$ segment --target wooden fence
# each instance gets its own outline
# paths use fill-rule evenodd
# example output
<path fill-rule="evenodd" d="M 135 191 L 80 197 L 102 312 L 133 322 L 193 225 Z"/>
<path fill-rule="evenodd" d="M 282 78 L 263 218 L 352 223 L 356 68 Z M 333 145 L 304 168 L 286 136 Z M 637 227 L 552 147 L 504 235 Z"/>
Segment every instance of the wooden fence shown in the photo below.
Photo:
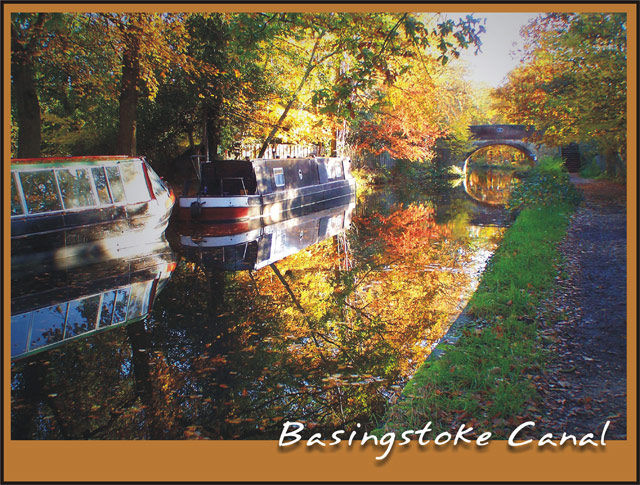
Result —
<path fill-rule="evenodd" d="M 386 150 L 379 154 L 374 154 L 365 152 L 357 151 L 343 145 L 338 147 L 339 154 L 350 158 L 354 167 L 384 168 L 389 169 L 394 166 L 395 161 Z M 301 158 L 319 156 L 329 156 L 325 151 L 321 145 L 305 145 L 283 144 L 277 144 L 269 147 L 264 154 L 264 158 Z M 243 145 L 240 149 L 240 158 L 245 159 L 253 159 L 257 158 L 261 147 L 260 143 L 255 145 Z"/>
<path fill-rule="evenodd" d="M 305 145 L 283 144 L 278 144 L 268 147 L 264 154 L 264 158 L 303 158 L 317 156 L 321 155 L 321 147 L 318 145 Z M 248 146 L 246 145 L 241 147 L 241 158 L 246 159 L 246 158 L 253 159 L 257 158 L 261 148 L 260 144 Z"/>
<path fill-rule="evenodd" d="M 364 152 L 356 152 L 356 151 L 347 149 L 345 152 L 345 156 L 347 156 L 351 159 L 353 167 L 358 168 L 366 167 L 371 168 L 382 168 L 391 169 L 395 163 L 395 159 L 392 158 L 389 153 L 385 151 L 379 154 L 375 154 Z"/>

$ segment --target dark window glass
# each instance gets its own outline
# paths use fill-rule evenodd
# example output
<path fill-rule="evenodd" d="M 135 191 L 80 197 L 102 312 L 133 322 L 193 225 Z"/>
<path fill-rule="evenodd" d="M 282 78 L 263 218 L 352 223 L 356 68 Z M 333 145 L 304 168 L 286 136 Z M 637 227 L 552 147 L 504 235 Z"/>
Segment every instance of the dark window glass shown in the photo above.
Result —
<path fill-rule="evenodd" d="M 118 203 L 125 202 L 126 198 L 125 197 L 124 187 L 120 176 L 120 172 L 117 166 L 110 167 L 105 167 L 106 172 L 114 203 Z"/>
<path fill-rule="evenodd" d="M 282 168 L 274 168 L 273 171 L 275 183 L 276 187 L 283 187 L 285 184 L 285 178 L 284 173 Z"/>
<path fill-rule="evenodd" d="M 100 301 L 100 295 L 97 295 L 70 302 L 64 337 L 66 339 L 95 329 Z"/>
<path fill-rule="evenodd" d="M 113 290 L 103 294 L 101 311 L 100 313 L 99 328 L 105 327 L 111 325 L 113 313 L 117 290 Z"/>
<path fill-rule="evenodd" d="M 25 172 L 20 174 L 20 178 L 29 214 L 45 212 L 49 211 L 62 210 L 62 205 L 58 193 L 53 170 L 42 170 L 44 171 Z"/>
<path fill-rule="evenodd" d="M 98 197 L 100 204 L 110 204 L 112 203 L 108 188 L 107 180 L 105 175 L 104 168 L 100 167 L 98 168 L 93 168 L 91 169 Z"/>
<path fill-rule="evenodd" d="M 11 176 L 11 215 L 18 215 L 23 214 L 23 208 L 20 199 L 20 195 L 17 189 L 13 173 Z"/>
<path fill-rule="evenodd" d="M 26 314 L 11 316 L 11 355 L 14 356 L 24 353 L 27 349 L 27 344 L 29 325 L 31 313 L 26 313 Z"/>
<path fill-rule="evenodd" d="M 113 314 L 112 324 L 116 324 L 121 323 L 126 321 L 128 303 L 129 299 L 130 288 L 124 288 L 118 290 Z"/>
<path fill-rule="evenodd" d="M 58 182 L 63 200 L 64 206 L 67 209 L 81 208 L 86 207 L 95 206 L 96 202 L 92 190 L 88 170 L 86 169 L 62 169 L 57 171 Z"/>
<path fill-rule="evenodd" d="M 67 304 L 56 305 L 38 310 L 33 313 L 33 318 L 30 345 L 30 349 L 38 348 L 62 340 Z"/>

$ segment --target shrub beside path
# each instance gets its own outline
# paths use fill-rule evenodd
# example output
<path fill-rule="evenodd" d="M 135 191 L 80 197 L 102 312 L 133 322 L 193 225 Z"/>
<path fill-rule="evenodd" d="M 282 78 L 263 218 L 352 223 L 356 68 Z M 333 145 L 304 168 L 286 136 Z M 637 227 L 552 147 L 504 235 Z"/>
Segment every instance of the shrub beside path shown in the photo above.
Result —
<path fill-rule="evenodd" d="M 584 193 L 584 200 L 571 219 L 567 235 L 559 249 L 566 263 L 563 267 L 564 274 L 558 275 L 558 284 L 553 293 L 540 309 L 539 317 L 545 349 L 552 354 L 545 373 L 535 377 L 543 399 L 538 408 L 545 413 L 535 419 L 537 431 L 552 432 L 558 439 L 564 431 L 577 436 L 593 432 L 598 438 L 606 421 L 611 422 L 605 439 L 626 439 L 627 399 L 626 373 L 627 365 L 627 243 L 626 187 L 612 182 L 589 180 L 571 176 L 572 182 Z"/>

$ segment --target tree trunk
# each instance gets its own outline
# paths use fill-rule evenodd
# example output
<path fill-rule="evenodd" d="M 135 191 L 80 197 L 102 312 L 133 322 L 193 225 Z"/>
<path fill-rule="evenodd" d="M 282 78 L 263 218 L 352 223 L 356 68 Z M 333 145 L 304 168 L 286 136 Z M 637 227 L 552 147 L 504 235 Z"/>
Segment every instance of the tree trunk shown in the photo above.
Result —
<path fill-rule="evenodd" d="M 200 154 L 206 156 L 205 160 L 208 161 L 210 160 L 209 146 L 208 127 L 208 110 L 206 105 L 203 106 L 202 121 L 202 130 L 201 147 Z"/>
<path fill-rule="evenodd" d="M 40 149 L 41 141 L 41 121 L 39 101 L 35 91 L 33 68 L 29 63 L 25 65 L 13 65 L 12 74 L 16 99 L 18 134 L 18 158 L 35 158 L 40 157 L 41 153 Z"/>
<path fill-rule="evenodd" d="M 608 176 L 613 177 L 617 177 L 618 175 L 619 158 L 619 154 L 617 150 L 613 149 L 610 149 L 605 152 L 605 171 Z"/>
<path fill-rule="evenodd" d="M 12 63 L 11 68 L 12 86 L 16 101 L 18 133 L 18 158 L 36 158 L 41 156 L 40 146 L 41 142 L 41 118 L 39 102 L 35 89 L 34 72 L 32 61 L 32 55 L 18 42 L 17 33 L 12 25 L 11 33 Z"/>
<path fill-rule="evenodd" d="M 331 152 L 330 156 L 332 157 L 336 157 L 337 155 L 337 130 L 333 130 L 333 136 L 331 142 Z"/>
<path fill-rule="evenodd" d="M 118 154 L 131 155 L 136 155 L 136 130 L 137 118 L 136 113 L 138 94 L 137 87 L 137 83 L 140 73 L 139 55 L 140 47 L 140 40 L 136 32 L 128 32 L 125 35 L 126 43 L 126 47 L 123 57 L 122 77 L 119 104 L 119 131 L 117 143 L 117 150 Z"/>

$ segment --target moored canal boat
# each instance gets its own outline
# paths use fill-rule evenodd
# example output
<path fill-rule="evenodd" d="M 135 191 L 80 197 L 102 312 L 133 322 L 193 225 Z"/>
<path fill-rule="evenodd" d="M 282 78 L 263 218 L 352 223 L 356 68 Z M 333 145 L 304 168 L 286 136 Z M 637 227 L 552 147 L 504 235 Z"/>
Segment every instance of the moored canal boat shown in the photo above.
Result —
<path fill-rule="evenodd" d="M 236 222 L 262 219 L 265 224 L 270 224 L 286 218 L 288 213 L 309 205 L 346 196 L 355 192 L 355 180 L 351 174 L 349 158 L 294 158 L 292 159 L 273 159 L 207 161 L 196 165 L 196 174 L 198 179 L 195 183 L 187 183 L 178 202 L 178 218 L 183 221 L 206 222 Z"/>
<path fill-rule="evenodd" d="M 103 259 L 107 255 L 123 257 L 128 249 L 161 236 L 167 226 L 175 200 L 173 192 L 152 169 L 144 158 L 124 156 L 101 156 L 97 157 L 64 157 L 11 160 L 11 255 L 12 265 L 56 264 L 57 261 L 74 259 L 83 264 L 93 259 Z"/>

